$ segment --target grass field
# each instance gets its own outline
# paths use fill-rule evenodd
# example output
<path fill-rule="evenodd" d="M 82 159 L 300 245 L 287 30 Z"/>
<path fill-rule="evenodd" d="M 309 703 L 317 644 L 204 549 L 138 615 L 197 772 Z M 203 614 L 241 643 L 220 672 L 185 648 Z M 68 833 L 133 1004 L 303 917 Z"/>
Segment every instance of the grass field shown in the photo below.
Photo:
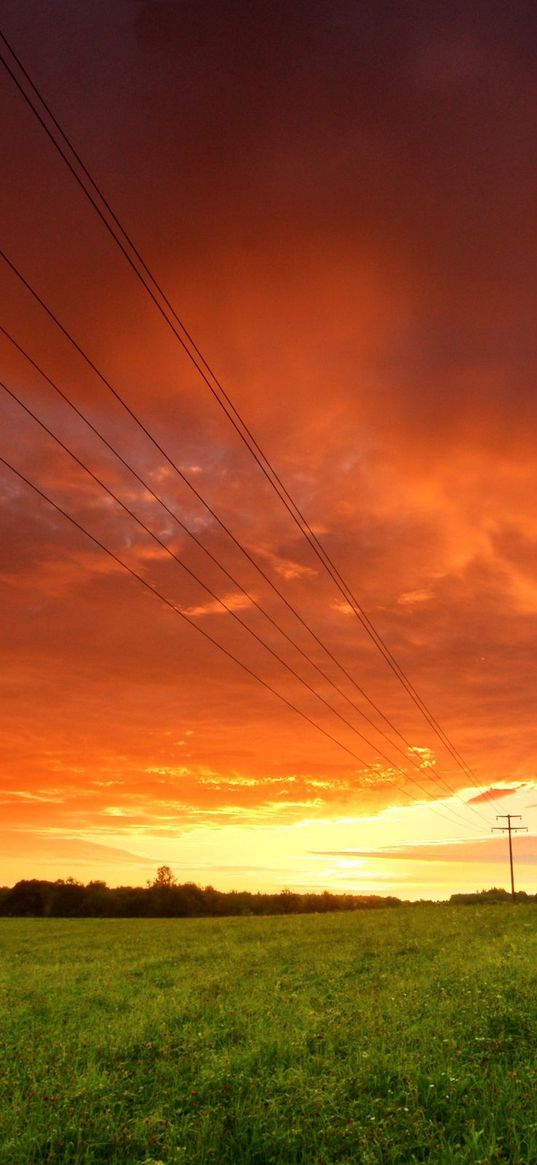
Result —
<path fill-rule="evenodd" d="M 1 1103 L 0 1160 L 3 1165 L 157 1165 L 319 1165 L 507 1162 L 511 1165 L 537 1164 L 537 907 L 414 907 L 344 915 L 206 920 L 1 920 Z"/>

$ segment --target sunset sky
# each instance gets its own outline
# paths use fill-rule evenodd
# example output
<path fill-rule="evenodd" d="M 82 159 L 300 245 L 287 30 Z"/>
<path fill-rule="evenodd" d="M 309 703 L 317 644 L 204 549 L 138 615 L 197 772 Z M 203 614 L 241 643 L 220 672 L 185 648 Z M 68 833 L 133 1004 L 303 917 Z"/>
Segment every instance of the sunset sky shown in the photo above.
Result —
<path fill-rule="evenodd" d="M 154 539 L 3 390 L 0 401 L 0 454 L 116 556 L 114 560 L 2 464 L 0 468 L 2 659 L 2 760 L 0 885 L 25 877 L 105 878 L 110 884 L 143 883 L 165 862 L 181 881 L 249 889 L 317 889 L 433 898 L 508 882 L 507 839 L 490 831 L 500 813 L 520 814 L 529 831 L 515 840 L 518 887 L 536 893 L 537 811 L 535 668 L 537 626 L 536 289 L 537 11 L 530 4 L 301 0 L 3 0 L 2 31 L 365 612 L 464 761 L 459 765 L 403 689 L 276 495 L 99 219 L 4 67 L 1 72 L 3 178 L 0 193 L 3 250 L 161 447 L 154 445 L 5 263 L 1 263 L 2 326 L 137 473 L 136 478 L 3 334 L 0 338 L 3 383 L 158 537 Z M 305 720 L 195 630 L 199 627 L 304 714 Z M 251 556 L 249 562 L 172 467 L 176 465 Z M 321 701 L 240 625 L 241 619 L 321 695 Z M 276 622 L 323 671 L 324 678 L 277 629 Z M 353 685 L 353 679 L 404 738 L 404 742 Z M 2 47 L 8 66 L 31 91 L 12 56 Z M 117 558 L 160 593 L 152 596 Z M 188 538 L 188 527 L 214 558 Z M 210 590 L 182 570 L 178 557 Z M 270 581 L 305 621 L 298 621 Z"/>

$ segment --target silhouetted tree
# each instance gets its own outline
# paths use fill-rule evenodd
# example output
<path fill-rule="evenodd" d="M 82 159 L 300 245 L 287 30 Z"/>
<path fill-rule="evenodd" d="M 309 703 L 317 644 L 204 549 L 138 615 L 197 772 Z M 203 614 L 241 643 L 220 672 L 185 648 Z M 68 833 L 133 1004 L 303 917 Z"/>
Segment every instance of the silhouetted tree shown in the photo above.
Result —
<path fill-rule="evenodd" d="M 166 865 L 164 865 L 158 868 L 157 873 L 153 881 L 149 884 L 151 888 L 169 888 L 176 885 L 176 879 L 170 867 Z"/>
<path fill-rule="evenodd" d="M 6 915 L 27 916 L 42 916 L 45 911 L 45 889 L 48 885 L 36 879 L 22 880 L 17 883 L 8 891 L 4 903 L 4 907 Z"/>

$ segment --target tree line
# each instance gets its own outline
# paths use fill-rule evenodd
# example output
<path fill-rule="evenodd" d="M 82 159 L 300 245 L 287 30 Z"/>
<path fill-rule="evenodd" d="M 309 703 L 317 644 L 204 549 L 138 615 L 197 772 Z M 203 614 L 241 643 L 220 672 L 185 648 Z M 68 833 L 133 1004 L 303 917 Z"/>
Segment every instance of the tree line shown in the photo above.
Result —
<path fill-rule="evenodd" d="M 501 888 L 493 887 L 493 888 L 476 892 L 457 893 L 452 895 L 450 899 L 450 904 L 461 905 L 497 905 L 511 903 L 513 899 L 511 892 Z M 528 902 L 528 903 L 537 901 L 537 895 L 533 895 L 529 894 L 525 891 L 516 891 L 514 900 L 518 903 Z"/>
<path fill-rule="evenodd" d="M 316 913 L 373 909 L 401 906 L 401 900 L 391 896 L 333 894 L 327 891 L 299 893 L 286 889 L 276 893 L 251 892 L 246 890 L 220 891 L 211 886 L 202 887 L 192 882 L 178 883 L 168 867 L 160 867 L 154 880 L 143 887 L 122 886 L 110 888 L 104 881 L 94 880 L 84 884 L 72 878 L 49 881 L 34 879 L 21 880 L 11 887 L 0 888 L 0 916 L 49 917 L 205 917 Z"/>
<path fill-rule="evenodd" d="M 11 887 L 0 888 L 0 916 L 29 917 L 92 917 L 115 918 L 261 916 L 291 914 L 339 912 L 390 908 L 411 905 L 408 901 L 392 896 L 335 894 L 328 891 L 299 893 L 286 889 L 276 893 L 251 892 L 246 890 L 220 891 L 211 886 L 202 887 L 192 882 L 178 883 L 169 867 L 159 867 L 154 879 L 144 887 L 121 886 L 110 887 L 102 880 L 93 880 L 85 885 L 71 877 L 54 881 L 24 878 Z M 498 905 L 511 903 L 511 894 L 504 889 L 494 887 L 488 890 L 453 894 L 448 901 L 434 902 L 424 899 L 412 905 Z M 537 897 L 520 890 L 516 895 L 516 902 L 537 902 Z"/>

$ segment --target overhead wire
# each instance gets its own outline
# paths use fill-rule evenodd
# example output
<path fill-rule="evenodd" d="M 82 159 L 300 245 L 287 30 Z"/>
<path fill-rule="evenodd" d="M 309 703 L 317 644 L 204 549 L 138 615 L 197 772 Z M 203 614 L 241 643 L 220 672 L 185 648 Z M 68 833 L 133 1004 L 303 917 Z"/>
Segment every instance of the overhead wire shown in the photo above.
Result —
<path fill-rule="evenodd" d="M 354 732 L 395 770 L 400 772 L 407 780 L 407 773 L 393 762 L 392 758 L 380 750 L 346 719 L 264 640 L 246 622 L 235 610 L 196 574 L 164 540 L 157 534 L 80 458 L 20 397 L 17 393 L 4 382 L 0 380 L 0 387 L 43 429 L 76 464 L 86 472 L 98 486 L 137 523 L 167 554 L 171 558 L 259 644 L 281 665 L 345 724 L 347 728 Z M 372 766 L 358 757 L 367 769 L 372 770 Z M 428 791 L 419 785 L 420 790 L 428 797 Z"/>
<path fill-rule="evenodd" d="M 335 743 L 361 764 L 368 767 L 366 762 L 314 721 L 305 713 L 258 675 L 252 669 L 216 640 L 211 634 L 201 627 L 172 601 L 164 595 L 150 582 L 137 572 L 55 501 L 44 491 L 0 454 L 0 462 L 79 530 L 89 538 L 102 550 L 168 607 L 178 615 L 190 626 L 220 650 L 230 659 L 290 708 L 334 743 Z"/>
<path fill-rule="evenodd" d="M 462 770 L 470 779 L 475 780 L 474 774 L 421 697 L 382 637 L 376 629 L 284 484 L 199 348 L 98 185 L 4 34 L 0 30 L 0 36 L 32 90 L 109 214 L 184 334 L 196 355 L 191 350 L 168 316 L 141 272 L 97 203 L 5 58 L 0 57 L 7 71 L 49 138 L 120 249 L 132 269 L 206 384 L 275 491 L 368 635 L 442 743 Z M 451 794 L 458 797 L 456 790 L 449 786 Z"/>
<path fill-rule="evenodd" d="M 0 386 L 10 398 L 16 402 L 79 467 L 83 469 L 98 486 L 140 526 L 143 531 L 147 534 L 199 585 L 259 644 L 281 665 L 313 695 L 334 714 L 369 747 L 389 765 L 391 770 L 397 772 L 416 787 L 428 798 L 430 792 L 382 750 L 377 747 L 312 686 L 259 635 L 241 617 L 235 610 L 197 575 L 161 537 L 157 534 L 78 456 L 21 398 L 17 393 L 4 382 L 0 380 Z M 467 824 L 464 818 L 451 805 L 447 807 L 458 820 Z M 365 768 L 374 773 L 374 767 L 366 761 L 361 761 Z"/>
<path fill-rule="evenodd" d="M 22 95 L 100 218 L 178 341 L 235 429 L 326 570 L 335 583 L 358 620 L 404 688 L 442 743 L 468 777 L 474 779 L 474 774 L 428 707 L 359 602 L 295 501 L 196 343 L 188 329 L 118 217 L 96 181 L 8 40 L 0 29 L 0 37 L 53 124 L 123 237 L 187 340 L 188 345 L 162 307 L 152 289 L 79 175 L 5 58 L 1 57 L 3 64 Z"/>
<path fill-rule="evenodd" d="M 406 744 L 409 751 L 408 758 L 415 768 L 421 770 L 421 766 L 415 758 L 415 750 L 403 735 L 381 710 L 323 642 L 274 583 L 249 552 L 236 537 L 185 474 L 151 433 L 124 399 L 59 319 L 45 301 L 6 254 L 0 250 L 0 255 L 9 267 L 97 376 L 113 395 L 165 459 L 232 540 L 296 617 L 351 681 L 360 693 L 378 713 L 395 733 Z M 439 772 L 435 771 L 434 779 L 437 784 L 443 786 L 450 797 L 455 796 L 466 809 L 467 804 L 452 788 Z M 44 376 L 65 401 L 69 399 L 48 376 Z M 23 354 L 28 355 L 3 327 L 3 332 Z M 376 725 L 372 725 L 394 747 L 394 742 Z M 480 812 L 471 805 L 469 807 L 481 820 L 486 820 Z M 27 357 L 37 370 L 42 371 L 31 358 Z M 94 425 L 88 422 L 94 431 L 98 432 Z M 82 416 L 80 410 L 73 406 L 78 414 Z M 108 447 L 112 448 L 109 442 L 105 441 Z M 149 487 L 154 497 L 154 491 Z M 125 459 L 119 458 L 126 464 Z M 357 707 L 352 701 L 353 707 Z"/>
<path fill-rule="evenodd" d="M 346 745 L 275 688 L 197 623 L 158 588 L 137 571 L 67 511 L 39 486 L 0 454 L 0 464 L 2 464 L 82 533 L 156 597 L 241 669 L 315 729 L 367 769 L 371 770 L 371 766 Z M 431 805 L 431 810 L 448 821 L 449 825 L 453 828 L 453 821 L 435 805 Z M 397 792 L 402 792 L 413 801 L 418 800 L 407 791 L 398 788 Z M 127 508 L 119 499 L 115 498 L 123 508 Z M 148 533 L 155 535 L 146 527 Z M 136 521 L 140 521 L 132 512 Z"/>
<path fill-rule="evenodd" d="M 135 468 L 112 444 L 101 431 L 44 370 L 5 328 L 0 323 L 0 331 L 55 392 L 100 440 L 104 445 L 175 522 L 179 527 L 206 555 L 259 612 L 297 651 L 318 674 L 392 747 L 407 761 L 411 762 L 420 772 L 422 767 L 419 761 L 415 758 L 412 746 L 402 737 L 407 746 L 406 752 L 376 724 L 320 666 L 241 583 L 209 549 L 203 541 L 193 532 L 141 474 Z M 202 497 L 196 492 L 197 498 Z"/>

